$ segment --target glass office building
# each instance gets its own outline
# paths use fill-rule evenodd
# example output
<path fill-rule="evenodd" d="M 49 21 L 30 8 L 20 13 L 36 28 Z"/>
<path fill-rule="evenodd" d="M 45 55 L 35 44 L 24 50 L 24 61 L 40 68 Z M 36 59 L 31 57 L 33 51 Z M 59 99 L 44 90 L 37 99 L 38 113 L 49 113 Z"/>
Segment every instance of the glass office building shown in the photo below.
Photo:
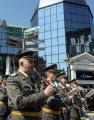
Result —
<path fill-rule="evenodd" d="M 20 49 L 21 48 L 17 48 L 13 46 L 10 46 L 7 44 L 8 42 L 6 30 L 4 27 L 0 26 L 0 75 L 4 75 L 6 72 L 6 67 L 8 62 L 7 61 L 7 57 L 10 56 L 11 61 L 10 65 L 11 64 L 13 68 L 13 64 L 12 61 L 13 63 L 12 59 L 13 55 L 17 53 Z"/>
<path fill-rule="evenodd" d="M 44 57 L 46 59 L 47 65 L 47 66 L 51 64 L 56 63 L 57 64 L 59 69 L 67 68 L 65 60 L 66 58 L 75 56 L 84 52 L 88 52 L 92 54 L 94 50 L 92 36 L 93 38 L 93 17 L 90 9 L 85 0 L 48 0 L 50 1 L 44 0 L 40 0 L 39 4 L 39 8 L 35 10 L 35 12 L 31 20 L 31 23 L 32 27 L 39 25 L 41 28 L 39 34 L 39 38 L 45 40 L 45 42 L 40 46 L 45 48 L 45 50 L 39 52 L 39 55 Z"/>

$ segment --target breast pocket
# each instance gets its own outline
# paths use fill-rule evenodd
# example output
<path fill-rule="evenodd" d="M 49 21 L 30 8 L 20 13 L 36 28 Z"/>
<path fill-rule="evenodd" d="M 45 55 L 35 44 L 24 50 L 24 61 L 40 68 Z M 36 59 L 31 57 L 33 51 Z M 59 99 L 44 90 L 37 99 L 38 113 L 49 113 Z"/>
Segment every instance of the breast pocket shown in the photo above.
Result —
<path fill-rule="evenodd" d="M 34 93 L 35 90 L 29 85 L 24 85 L 23 90 L 24 93 L 22 93 L 26 96 L 30 96 L 29 95 Z"/>

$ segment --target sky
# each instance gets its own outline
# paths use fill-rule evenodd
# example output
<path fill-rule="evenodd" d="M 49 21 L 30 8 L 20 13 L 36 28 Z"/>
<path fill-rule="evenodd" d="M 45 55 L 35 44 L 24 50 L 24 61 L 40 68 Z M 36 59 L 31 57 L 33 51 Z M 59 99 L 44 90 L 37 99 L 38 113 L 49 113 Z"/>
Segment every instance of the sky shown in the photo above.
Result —
<path fill-rule="evenodd" d="M 2 20 L 6 20 L 8 24 L 23 26 L 30 26 L 30 20 L 36 4 L 38 0 L 0 0 L 0 19 Z"/>
<path fill-rule="evenodd" d="M 30 21 L 31 17 L 36 5 L 39 0 L 0 0 L 0 19 L 2 20 L 6 20 L 8 24 L 22 26 L 26 26 L 30 27 Z M 94 5 L 94 0 L 87 0 L 87 2 L 89 5 L 92 11 L 93 14 L 94 12 L 94 8 L 93 3 Z"/>

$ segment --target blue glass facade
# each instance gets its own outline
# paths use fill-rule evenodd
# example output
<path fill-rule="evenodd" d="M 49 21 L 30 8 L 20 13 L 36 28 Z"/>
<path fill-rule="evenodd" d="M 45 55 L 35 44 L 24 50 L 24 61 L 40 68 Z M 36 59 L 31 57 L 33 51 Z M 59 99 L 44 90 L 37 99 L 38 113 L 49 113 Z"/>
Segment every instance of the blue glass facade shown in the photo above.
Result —
<path fill-rule="evenodd" d="M 94 36 L 93 33 L 93 17 L 89 7 L 84 0 L 82 3 L 80 0 L 74 2 L 74 0 L 71 2 L 68 0 L 64 0 L 63 2 L 57 3 L 44 7 L 40 8 L 36 11 L 35 15 L 36 17 L 36 13 L 38 14 L 37 19 L 38 24 L 41 28 L 39 34 L 39 38 L 45 40 L 45 42 L 39 46 L 46 48 L 45 49 L 45 50 L 39 52 L 39 55 L 44 57 L 46 59 L 47 65 L 49 65 L 55 63 L 57 64 L 59 69 L 67 68 L 65 61 L 66 57 L 70 56 L 71 57 L 80 54 L 84 52 L 88 52 L 92 54 L 93 54 L 94 50 L 92 49 L 94 48 L 93 43 L 92 37 Z M 32 22 L 34 19 L 32 19 L 31 22 L 32 24 Z M 34 16 L 32 17 L 34 18 Z M 34 24 L 33 25 L 34 27 Z"/>
<path fill-rule="evenodd" d="M 19 50 L 20 49 L 12 46 L 8 46 L 7 43 L 7 39 L 6 32 L 5 28 L 1 27 L 0 28 L 0 55 L 4 54 L 7 55 L 11 54 L 12 55 L 16 54 Z"/>
<path fill-rule="evenodd" d="M 67 48 L 67 55 L 68 53 L 71 57 L 81 53 L 86 52 L 93 54 L 93 43 L 92 39 L 93 35 L 93 28 L 92 30 L 93 24 L 93 17 L 91 12 L 88 6 L 86 5 L 82 5 L 70 3 L 65 2 L 64 5 L 64 14 L 65 26 L 66 40 L 67 46 L 66 44 Z"/>
<path fill-rule="evenodd" d="M 0 75 L 4 75 L 6 70 L 6 59 L 8 55 L 13 56 L 15 54 L 21 49 L 19 48 L 15 48 L 17 47 L 9 46 L 7 43 L 7 39 L 8 41 L 5 28 L 0 26 Z M 13 62 L 12 64 L 13 60 L 12 62 L 12 57 L 11 58 L 11 64 L 13 68 Z"/>
<path fill-rule="evenodd" d="M 49 65 L 53 63 L 56 63 L 60 69 L 64 68 L 66 66 L 66 62 L 65 64 L 64 60 L 66 57 L 66 50 L 65 35 L 64 18 L 64 8 L 63 3 L 59 3 L 61 4 L 52 5 L 54 6 L 49 6 L 45 8 L 39 10 L 38 13 L 38 21 L 39 19 L 38 23 L 41 28 L 40 30 L 39 37 L 40 38 L 45 40 L 45 43 L 41 45 L 41 47 L 45 47 L 45 51 L 40 51 L 39 54 L 40 56 L 44 56 L 45 60 L 46 58 L 47 64 L 48 65 Z"/>

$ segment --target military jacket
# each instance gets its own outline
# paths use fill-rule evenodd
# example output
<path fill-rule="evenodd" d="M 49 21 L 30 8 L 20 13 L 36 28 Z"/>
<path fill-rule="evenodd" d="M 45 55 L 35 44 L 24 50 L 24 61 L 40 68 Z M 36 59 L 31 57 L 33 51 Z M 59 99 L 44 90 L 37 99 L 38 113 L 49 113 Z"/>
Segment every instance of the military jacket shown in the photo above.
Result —
<path fill-rule="evenodd" d="M 35 81 L 32 81 L 34 80 L 29 77 L 27 79 L 26 76 L 22 74 L 22 73 L 18 71 L 16 74 L 10 76 L 7 81 L 7 86 L 8 100 L 8 104 L 10 109 L 22 110 L 27 111 L 36 112 L 40 111 L 42 106 L 44 102 L 47 98 L 44 92 L 42 90 L 40 93 L 36 86 Z"/>

